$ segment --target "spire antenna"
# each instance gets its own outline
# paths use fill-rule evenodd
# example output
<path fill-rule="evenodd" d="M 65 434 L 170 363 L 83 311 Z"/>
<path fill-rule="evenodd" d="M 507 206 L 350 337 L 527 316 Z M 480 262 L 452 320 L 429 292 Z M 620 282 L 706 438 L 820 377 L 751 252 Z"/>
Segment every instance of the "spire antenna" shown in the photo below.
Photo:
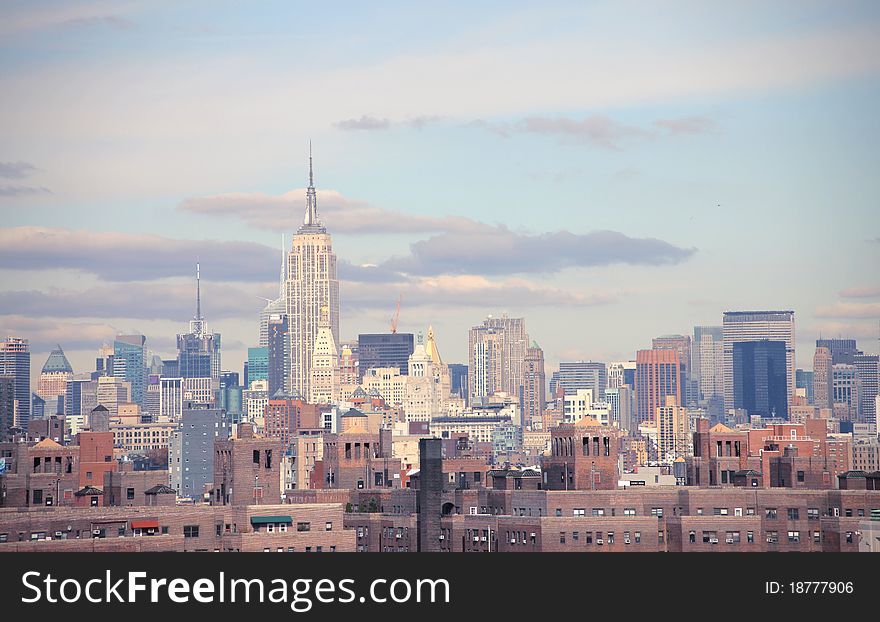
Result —
<path fill-rule="evenodd" d="M 311 140 L 309 142 L 309 185 L 307 189 L 307 195 L 306 210 L 303 225 L 299 231 L 302 232 L 326 232 L 318 217 L 317 210 L 317 202 L 316 191 L 314 185 L 313 162 Z"/>
<path fill-rule="evenodd" d="M 196 320 L 202 320 L 201 310 L 200 295 L 200 264 L 197 259 L 197 299 Z"/>

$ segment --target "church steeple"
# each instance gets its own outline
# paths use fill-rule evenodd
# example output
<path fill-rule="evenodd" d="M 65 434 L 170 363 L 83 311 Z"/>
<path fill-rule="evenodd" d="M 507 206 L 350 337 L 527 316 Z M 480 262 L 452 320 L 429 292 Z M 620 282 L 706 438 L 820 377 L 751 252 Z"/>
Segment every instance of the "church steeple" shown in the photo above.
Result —
<path fill-rule="evenodd" d="M 309 141 L 309 185 L 307 189 L 307 200 L 305 216 L 302 227 L 300 227 L 299 232 L 324 232 L 326 231 L 318 217 L 316 191 L 314 186 L 313 163 L 311 141 Z"/>

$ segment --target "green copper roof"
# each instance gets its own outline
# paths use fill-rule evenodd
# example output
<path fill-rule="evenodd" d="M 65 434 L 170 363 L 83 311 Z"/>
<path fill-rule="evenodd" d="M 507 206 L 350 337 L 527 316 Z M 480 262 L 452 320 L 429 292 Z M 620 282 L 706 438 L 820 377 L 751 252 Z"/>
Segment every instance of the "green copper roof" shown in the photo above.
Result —
<path fill-rule="evenodd" d="M 60 345 L 57 345 L 55 349 L 51 352 L 42 369 L 42 373 L 60 373 L 62 372 L 73 373 L 73 370 Z"/>

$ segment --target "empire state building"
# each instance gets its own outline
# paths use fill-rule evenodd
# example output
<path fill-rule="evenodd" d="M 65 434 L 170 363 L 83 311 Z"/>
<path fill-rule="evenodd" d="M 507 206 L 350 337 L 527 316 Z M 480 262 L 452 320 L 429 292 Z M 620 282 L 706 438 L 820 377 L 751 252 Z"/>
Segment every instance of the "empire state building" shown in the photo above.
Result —
<path fill-rule="evenodd" d="M 292 237 L 292 245 L 287 257 L 286 302 L 290 359 L 289 390 L 307 399 L 310 394 L 310 376 L 313 351 L 321 323 L 322 309 L 328 314 L 329 326 L 335 342 L 339 343 L 339 289 L 337 277 L 337 259 L 332 247 L 331 237 L 318 217 L 316 196 L 310 145 L 309 156 L 309 185 L 307 191 L 305 216 L 302 225 Z"/>

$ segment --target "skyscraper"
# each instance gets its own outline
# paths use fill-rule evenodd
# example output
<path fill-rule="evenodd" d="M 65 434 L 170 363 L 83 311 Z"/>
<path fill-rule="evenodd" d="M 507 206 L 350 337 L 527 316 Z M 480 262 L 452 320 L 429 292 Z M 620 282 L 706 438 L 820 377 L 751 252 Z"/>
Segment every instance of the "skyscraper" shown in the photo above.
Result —
<path fill-rule="evenodd" d="M 677 458 L 686 457 L 689 453 L 689 441 L 690 433 L 687 409 L 679 405 L 674 396 L 667 396 L 663 405 L 657 407 L 655 417 L 657 428 L 657 445 L 658 459 L 662 462 L 671 464 Z"/>
<path fill-rule="evenodd" d="M 9 336 L 0 345 L 0 376 L 12 376 L 14 385 L 13 390 L 14 397 L 13 410 L 13 420 L 8 422 L 8 427 L 16 426 L 26 429 L 30 419 L 31 409 L 30 364 L 30 353 L 28 340 Z"/>
<path fill-rule="evenodd" d="M 832 365 L 833 358 L 829 348 L 822 346 L 817 346 L 814 354 L 813 363 L 813 391 L 814 405 L 818 408 L 832 408 Z"/>
<path fill-rule="evenodd" d="M 683 376 L 682 395 L 683 403 L 678 406 L 696 404 L 696 397 L 697 387 L 693 386 L 692 373 L 692 341 L 690 335 L 679 335 L 663 335 L 652 340 L 652 349 L 673 349 L 679 352 L 683 369 Z"/>
<path fill-rule="evenodd" d="M 617 389 L 625 385 L 634 386 L 635 381 L 636 361 L 619 361 L 609 363 L 607 367 L 607 389 Z M 559 374 L 556 375 L 557 383 L 559 380 Z M 554 391 L 551 390 L 551 396 Z"/>
<path fill-rule="evenodd" d="M 560 387 L 568 394 L 574 394 L 579 389 L 592 389 L 595 401 L 604 401 L 605 390 L 608 384 L 607 369 L 605 363 L 592 361 L 580 361 L 566 362 L 559 362 L 559 371 L 552 376 L 550 390 L 553 397 Z M 621 368 L 615 368 L 615 375 L 619 374 L 625 385 L 628 363 L 623 363 Z"/>
<path fill-rule="evenodd" d="M 469 349 L 468 382 L 470 390 L 471 404 L 476 400 L 482 400 L 497 392 L 505 392 L 518 399 L 524 380 L 525 357 L 529 342 L 524 318 L 511 318 L 506 315 L 499 317 L 489 316 L 483 323 L 470 329 L 469 334 Z"/>
<path fill-rule="evenodd" d="M 288 376 L 290 356 L 287 337 L 288 329 L 288 318 L 286 313 L 272 313 L 267 320 L 267 342 L 265 346 L 267 353 L 267 376 L 269 391 L 269 395 L 274 395 L 278 390 L 285 392 L 285 383 Z"/>
<path fill-rule="evenodd" d="M 697 382 L 699 396 L 697 401 L 705 401 L 709 410 L 715 410 L 716 417 L 723 409 L 724 390 L 723 381 L 723 328 L 719 326 L 695 326 L 692 353 L 692 372 Z"/>
<path fill-rule="evenodd" d="M 45 400 L 50 403 L 52 415 L 56 412 L 55 405 L 59 397 L 64 396 L 67 387 L 67 383 L 73 376 L 73 370 L 60 345 L 57 345 L 50 354 L 42 368 L 37 393 Z"/>
<path fill-rule="evenodd" d="M 247 353 L 248 357 L 247 362 L 247 375 L 248 389 L 250 383 L 260 380 L 268 380 L 269 370 L 269 352 L 268 347 L 249 347 Z"/>
<path fill-rule="evenodd" d="M 855 354 L 854 359 L 854 365 L 859 386 L 859 421 L 867 423 L 876 423 L 876 398 L 878 394 L 878 386 L 880 386 L 880 359 L 879 355 Z"/>
<path fill-rule="evenodd" d="M 749 311 L 725 312 L 723 316 L 724 396 L 725 411 L 734 408 L 733 379 L 733 346 L 736 342 L 768 340 L 773 341 L 781 341 L 785 344 L 786 356 L 787 399 L 791 401 L 795 394 L 795 372 L 796 368 L 795 351 L 795 330 L 794 311 Z"/>
<path fill-rule="evenodd" d="M 221 368 L 220 352 L 221 338 L 219 333 L 210 333 L 201 312 L 200 283 L 200 267 L 197 262 L 196 279 L 197 284 L 196 301 L 196 312 L 189 324 L 189 332 L 177 335 L 178 359 L 178 373 L 181 378 L 207 378 L 218 379 Z"/>
<path fill-rule="evenodd" d="M 146 372 L 145 365 L 145 345 L 146 337 L 142 335 L 118 335 L 114 342 L 114 348 L 112 374 L 115 378 L 129 382 L 131 386 L 131 394 L 130 398 L 132 402 L 142 405 L 144 393 Z"/>
<path fill-rule="evenodd" d="M 681 403 L 682 393 L 682 373 L 683 367 L 678 350 L 652 350 L 637 350 L 636 363 L 636 378 L 635 383 L 638 423 L 649 423 L 654 421 L 658 407 L 666 405 L 666 396 L 675 397 L 677 405 Z"/>
<path fill-rule="evenodd" d="M 531 425 L 534 429 L 542 423 L 546 399 L 546 380 L 543 349 L 533 340 L 531 346 L 527 349 L 524 364 L 524 379 L 521 403 L 523 420 L 527 425 Z"/>
<path fill-rule="evenodd" d="M 410 333 L 383 333 L 373 334 L 358 334 L 358 370 L 361 381 L 368 369 L 379 368 L 396 367 L 402 375 L 406 375 L 408 371 L 408 361 L 414 350 L 414 336 Z"/>
<path fill-rule="evenodd" d="M 832 365 L 831 380 L 832 406 L 834 410 L 834 416 L 843 421 L 854 422 L 858 420 L 858 413 L 860 385 L 855 366 L 851 364 L 840 363 Z"/>
<path fill-rule="evenodd" d="M 321 311 L 321 318 L 312 356 L 309 400 L 311 404 L 340 404 L 339 356 L 329 322 L 329 309 L 325 307 Z M 270 382 L 270 396 L 272 394 Z"/>
<path fill-rule="evenodd" d="M 856 340 L 847 338 L 833 338 L 831 339 L 819 339 L 815 342 L 817 347 L 823 347 L 828 348 L 832 356 L 832 364 L 844 364 L 853 365 L 855 355 L 862 353 L 858 350 Z"/>
<path fill-rule="evenodd" d="M 734 397 L 733 408 L 745 409 L 750 415 L 788 419 L 788 402 L 787 393 L 788 383 L 786 363 L 786 347 L 784 342 L 780 341 L 760 340 L 762 341 L 737 342 L 733 344 L 733 389 Z"/>
<path fill-rule="evenodd" d="M 304 396 L 309 395 L 311 360 L 319 327 L 321 309 L 327 307 L 329 316 L 329 326 L 335 342 L 339 343 L 339 289 L 337 277 L 337 261 L 330 236 L 318 217 L 316 193 L 314 185 L 312 158 L 310 146 L 309 161 L 309 185 L 307 191 L 305 219 L 292 240 L 291 250 L 288 254 L 285 294 L 287 302 L 288 332 L 290 355 L 290 375 L 289 390 Z"/>

